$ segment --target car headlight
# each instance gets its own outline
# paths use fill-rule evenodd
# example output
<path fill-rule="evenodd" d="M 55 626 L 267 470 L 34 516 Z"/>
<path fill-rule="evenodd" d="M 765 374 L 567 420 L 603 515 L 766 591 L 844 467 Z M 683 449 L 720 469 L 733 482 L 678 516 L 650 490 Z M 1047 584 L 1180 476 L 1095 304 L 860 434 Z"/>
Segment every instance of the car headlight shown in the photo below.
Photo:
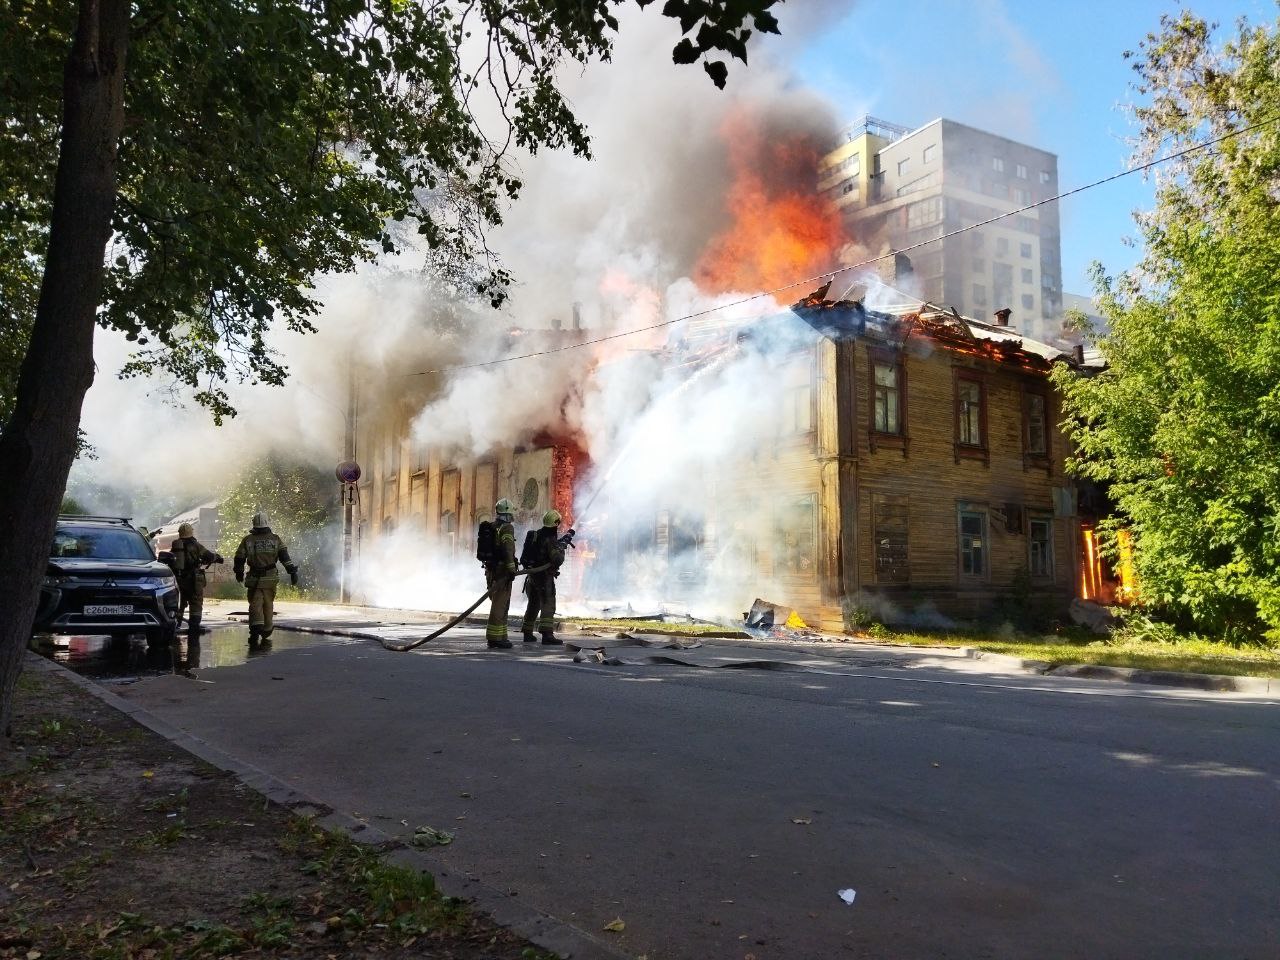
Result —
<path fill-rule="evenodd" d="M 140 578 L 137 582 L 140 586 L 160 588 L 161 591 L 175 588 L 177 579 L 173 576 L 158 576 L 156 577 L 146 577 Z"/>
<path fill-rule="evenodd" d="M 44 575 L 42 582 L 42 586 L 49 587 L 57 587 L 67 582 L 72 578 L 64 576 L 48 575 Z"/>

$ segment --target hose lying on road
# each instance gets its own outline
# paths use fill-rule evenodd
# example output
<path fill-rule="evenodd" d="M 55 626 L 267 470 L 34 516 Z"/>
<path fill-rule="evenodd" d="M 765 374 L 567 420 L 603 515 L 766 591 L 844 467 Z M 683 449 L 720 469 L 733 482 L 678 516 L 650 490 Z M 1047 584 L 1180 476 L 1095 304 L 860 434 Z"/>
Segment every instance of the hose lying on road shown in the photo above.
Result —
<path fill-rule="evenodd" d="M 395 652 L 406 652 L 414 649 L 441 636 L 459 624 L 474 612 L 489 596 L 487 589 L 472 605 L 444 625 L 429 635 L 409 641 L 396 641 L 378 637 L 379 641 L 385 649 Z M 513 578 L 524 576 L 545 571 L 550 568 L 550 563 L 535 567 L 521 570 L 514 574 Z"/>

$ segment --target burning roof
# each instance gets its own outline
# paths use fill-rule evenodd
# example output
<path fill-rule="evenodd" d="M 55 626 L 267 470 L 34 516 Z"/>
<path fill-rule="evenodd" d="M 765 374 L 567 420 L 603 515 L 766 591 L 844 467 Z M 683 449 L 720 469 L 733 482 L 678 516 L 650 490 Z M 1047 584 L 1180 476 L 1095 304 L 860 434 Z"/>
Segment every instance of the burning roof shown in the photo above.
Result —
<path fill-rule="evenodd" d="M 923 335 L 945 349 L 1046 372 L 1055 361 L 1076 362 L 1074 357 L 1051 345 L 1026 337 L 1007 327 L 984 323 L 961 315 L 952 308 L 945 309 L 931 303 L 903 298 L 899 302 L 878 304 L 875 309 L 868 309 L 861 300 L 828 300 L 827 295 L 831 286 L 829 282 L 792 306 L 792 311 L 822 335 L 836 339 L 853 336 L 887 341 L 900 348 L 909 337 Z"/>

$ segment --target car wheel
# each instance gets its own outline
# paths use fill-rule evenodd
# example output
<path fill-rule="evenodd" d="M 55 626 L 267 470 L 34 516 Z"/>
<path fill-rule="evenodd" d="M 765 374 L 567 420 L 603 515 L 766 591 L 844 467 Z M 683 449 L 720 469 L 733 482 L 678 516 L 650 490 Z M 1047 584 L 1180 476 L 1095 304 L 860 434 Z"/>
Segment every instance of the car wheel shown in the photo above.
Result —
<path fill-rule="evenodd" d="M 171 645 L 176 639 L 176 627 L 171 625 L 169 626 L 152 629 L 146 631 L 146 639 L 148 647 L 158 647 Z"/>

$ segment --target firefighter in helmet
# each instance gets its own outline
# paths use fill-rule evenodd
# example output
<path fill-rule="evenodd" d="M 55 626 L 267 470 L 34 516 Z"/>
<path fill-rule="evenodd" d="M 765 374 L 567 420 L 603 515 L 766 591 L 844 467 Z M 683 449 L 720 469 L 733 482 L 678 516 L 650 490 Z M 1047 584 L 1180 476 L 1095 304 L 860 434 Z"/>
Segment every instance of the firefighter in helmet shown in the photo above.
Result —
<path fill-rule="evenodd" d="M 514 509 L 509 499 L 503 498 L 495 504 L 496 524 L 494 550 L 493 555 L 485 561 L 485 573 L 490 601 L 490 609 L 486 633 L 487 647 L 509 649 L 513 646 L 508 638 L 508 616 L 513 582 L 517 569 L 515 550 Z"/>
<path fill-rule="evenodd" d="M 194 536 L 194 529 L 191 523 L 183 523 L 179 525 L 178 537 L 171 546 L 172 568 L 176 576 L 180 599 L 178 621 L 182 620 L 184 610 L 189 609 L 188 628 L 192 634 L 198 633 L 202 617 L 203 599 L 206 583 L 206 568 L 211 564 L 224 562 L 223 557 L 205 548 Z"/>
<path fill-rule="evenodd" d="M 283 564 L 294 586 L 298 584 L 298 567 L 291 559 L 285 542 L 270 529 L 269 519 L 265 511 L 260 510 L 253 516 L 251 532 L 241 540 L 233 561 L 236 579 L 243 582 L 249 596 L 250 645 L 269 639 L 273 629 L 274 599 L 279 580 L 276 564 Z"/>
<path fill-rule="evenodd" d="M 544 513 L 541 529 L 535 532 L 527 542 L 527 554 L 520 559 L 527 569 L 546 567 L 539 572 L 532 572 L 527 575 L 524 590 L 528 600 L 522 626 L 523 640 L 527 643 L 536 642 L 535 628 L 540 632 L 543 644 L 561 644 L 561 640 L 554 635 L 556 604 L 555 580 L 565 559 L 565 548 L 559 537 L 560 513 L 553 509 Z"/>

